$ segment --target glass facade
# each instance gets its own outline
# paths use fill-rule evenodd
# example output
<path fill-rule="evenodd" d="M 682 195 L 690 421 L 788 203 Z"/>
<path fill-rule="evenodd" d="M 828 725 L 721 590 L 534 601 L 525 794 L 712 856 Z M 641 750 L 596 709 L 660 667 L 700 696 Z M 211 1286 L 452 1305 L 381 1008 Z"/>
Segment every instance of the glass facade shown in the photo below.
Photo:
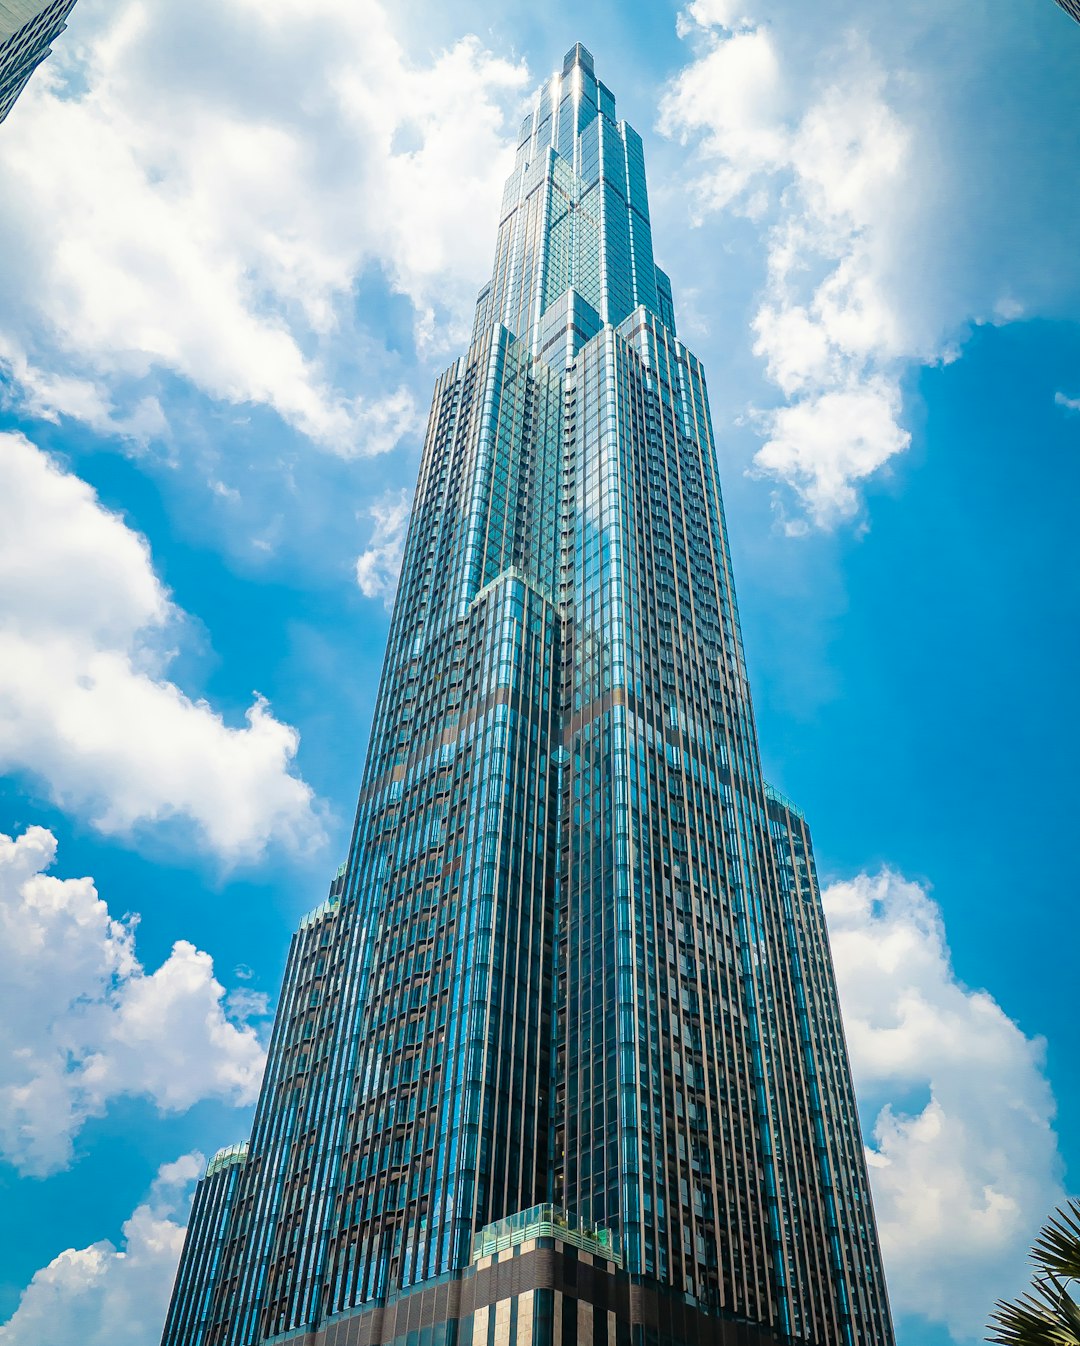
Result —
<path fill-rule="evenodd" d="M 470 1342 L 527 1340 L 578 1340 L 576 1322 L 613 1343 L 798 1342 L 822 1346 L 892 1346 L 892 1329 L 809 835 L 801 813 L 762 782 L 703 368 L 677 337 L 670 281 L 654 262 L 642 147 L 579 45 L 533 100 L 503 200 L 492 279 L 479 295 L 472 345 L 436 383 L 350 852 L 325 901 L 295 934 L 250 1143 L 214 1159 L 198 1194 L 164 1339 L 166 1346 L 245 1346 L 286 1339 L 316 1343 L 393 1341 L 388 1306 L 411 1304 L 443 1341 Z M 484 1315 L 438 1295 L 450 1283 L 458 1296 L 488 1295 Z"/>
<path fill-rule="evenodd" d="M 39 0 L 0 0 L 0 123 L 5 119 L 35 70 L 51 53 L 51 44 L 66 28 L 66 20 L 77 0 L 49 0 L 48 4 Z"/>

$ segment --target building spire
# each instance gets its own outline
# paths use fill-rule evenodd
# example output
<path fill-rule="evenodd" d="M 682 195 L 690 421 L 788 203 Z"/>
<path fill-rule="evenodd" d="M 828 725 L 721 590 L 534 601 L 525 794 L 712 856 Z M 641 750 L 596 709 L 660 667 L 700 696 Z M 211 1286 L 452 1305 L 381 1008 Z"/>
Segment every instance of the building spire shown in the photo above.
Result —
<path fill-rule="evenodd" d="M 580 43 L 576 43 L 567 53 L 564 59 L 562 73 L 564 78 L 570 74 L 574 66 L 579 66 L 591 75 L 595 74 L 593 55 Z"/>

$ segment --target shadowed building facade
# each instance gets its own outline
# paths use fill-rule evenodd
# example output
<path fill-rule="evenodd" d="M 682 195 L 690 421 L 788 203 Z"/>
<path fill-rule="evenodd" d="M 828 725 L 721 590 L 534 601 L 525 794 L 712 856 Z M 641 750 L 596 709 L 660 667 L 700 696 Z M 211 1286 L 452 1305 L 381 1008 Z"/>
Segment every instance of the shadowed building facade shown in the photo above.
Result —
<path fill-rule="evenodd" d="M 305 918 L 293 941 L 251 1139 L 214 1159 L 199 1189 L 163 1340 L 167 1346 L 524 1343 L 806 1343 L 815 1346 L 892 1346 L 892 1328 L 809 834 L 800 812 L 762 782 L 703 369 L 677 337 L 670 282 L 654 262 L 642 145 L 579 45 L 533 100 L 503 199 L 492 279 L 479 296 L 471 347 L 436 383 L 349 857 L 324 904 Z"/>

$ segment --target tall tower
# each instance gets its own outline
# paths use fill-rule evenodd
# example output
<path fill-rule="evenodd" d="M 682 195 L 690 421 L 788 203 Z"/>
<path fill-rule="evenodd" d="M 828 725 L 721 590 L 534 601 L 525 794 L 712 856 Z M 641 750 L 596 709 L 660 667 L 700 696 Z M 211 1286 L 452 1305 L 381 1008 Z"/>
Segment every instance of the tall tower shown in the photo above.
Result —
<path fill-rule="evenodd" d="M 0 123 L 5 119 L 35 70 L 51 54 L 51 44 L 65 29 L 67 19 L 77 0 L 0 0 Z"/>
<path fill-rule="evenodd" d="M 808 831 L 799 811 L 762 782 L 703 369 L 677 336 L 669 280 L 654 262 L 642 148 L 580 44 L 534 98 L 503 198 L 492 278 L 478 298 L 472 344 L 436 384 L 350 852 L 325 901 L 294 935 L 251 1141 L 215 1156 L 199 1189 L 164 1336 L 165 1346 L 534 1343 L 805 1343 L 815 1346 L 891 1346 L 893 1339 L 864 1159 Z"/>

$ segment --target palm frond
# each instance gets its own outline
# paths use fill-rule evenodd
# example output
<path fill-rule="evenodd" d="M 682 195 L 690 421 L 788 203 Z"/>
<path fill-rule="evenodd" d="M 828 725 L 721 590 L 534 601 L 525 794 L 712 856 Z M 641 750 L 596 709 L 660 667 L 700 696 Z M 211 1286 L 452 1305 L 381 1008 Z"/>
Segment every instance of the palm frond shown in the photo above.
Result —
<path fill-rule="evenodd" d="M 1055 1276 L 1070 1279 L 1080 1279 L 1080 1202 L 1073 1200 L 1066 1207 L 1055 1212 L 1041 1232 L 1032 1249 L 1032 1257 L 1042 1270 Z"/>
<path fill-rule="evenodd" d="M 999 1301 L 991 1317 L 990 1331 L 997 1334 L 986 1339 L 1000 1346 L 1080 1346 L 1080 1310 L 1062 1283 L 1053 1276 L 1035 1280 L 1032 1291 L 1011 1302 Z"/>

